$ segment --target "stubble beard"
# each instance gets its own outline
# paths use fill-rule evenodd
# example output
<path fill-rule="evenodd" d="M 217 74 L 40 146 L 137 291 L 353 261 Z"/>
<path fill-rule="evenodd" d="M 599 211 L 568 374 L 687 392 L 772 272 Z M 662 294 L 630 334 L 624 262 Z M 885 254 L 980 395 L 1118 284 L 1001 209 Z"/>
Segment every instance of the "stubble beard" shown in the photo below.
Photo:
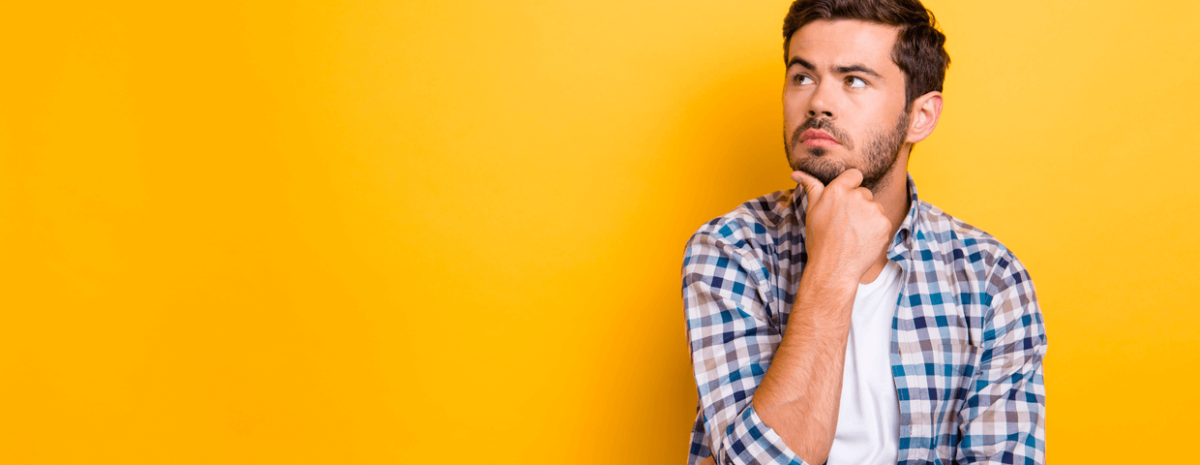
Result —
<path fill-rule="evenodd" d="M 861 185 L 876 193 L 886 185 L 886 177 L 897 161 L 907 133 L 910 119 L 906 112 L 902 112 L 894 128 L 888 132 L 870 132 L 867 137 L 868 143 L 864 146 L 861 166 L 852 166 L 845 160 L 836 160 L 826 157 L 828 150 L 823 147 L 808 147 L 801 144 L 801 137 L 804 131 L 810 128 L 824 130 L 834 137 L 848 151 L 853 152 L 853 144 L 847 134 L 825 119 L 810 118 L 794 130 L 790 138 L 785 138 L 785 147 L 789 162 L 793 170 L 806 172 L 827 185 L 849 168 L 858 168 L 863 174 L 863 181 Z M 808 151 L 807 156 L 796 157 L 797 150 Z"/>

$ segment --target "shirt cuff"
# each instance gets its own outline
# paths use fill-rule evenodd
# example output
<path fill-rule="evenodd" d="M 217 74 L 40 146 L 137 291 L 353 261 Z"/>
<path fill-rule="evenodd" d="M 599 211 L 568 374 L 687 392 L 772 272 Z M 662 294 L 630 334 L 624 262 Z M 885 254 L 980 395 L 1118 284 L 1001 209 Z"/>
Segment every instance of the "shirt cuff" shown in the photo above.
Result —
<path fill-rule="evenodd" d="M 754 409 L 753 403 L 749 402 L 743 412 L 729 425 L 723 453 L 725 457 L 724 463 L 732 463 L 738 465 L 762 464 L 793 465 L 808 465 L 788 448 L 781 437 L 769 426 L 763 422 Z"/>

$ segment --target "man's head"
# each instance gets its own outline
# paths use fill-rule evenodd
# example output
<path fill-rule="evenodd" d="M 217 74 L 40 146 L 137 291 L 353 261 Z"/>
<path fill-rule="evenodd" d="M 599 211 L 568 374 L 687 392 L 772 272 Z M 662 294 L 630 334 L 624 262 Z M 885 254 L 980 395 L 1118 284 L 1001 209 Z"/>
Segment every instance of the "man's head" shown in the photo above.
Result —
<path fill-rule="evenodd" d="M 786 77 L 784 92 L 784 143 L 793 169 L 807 172 L 826 184 L 849 167 L 863 170 L 864 186 L 876 191 L 897 175 L 896 163 L 903 153 L 907 161 L 907 148 L 928 136 L 936 125 L 941 109 L 941 90 L 949 58 L 944 48 L 945 36 L 935 28 L 934 16 L 916 0 L 797 0 L 791 7 L 784 23 Z M 898 172 L 902 174 L 907 169 L 902 164 Z"/>

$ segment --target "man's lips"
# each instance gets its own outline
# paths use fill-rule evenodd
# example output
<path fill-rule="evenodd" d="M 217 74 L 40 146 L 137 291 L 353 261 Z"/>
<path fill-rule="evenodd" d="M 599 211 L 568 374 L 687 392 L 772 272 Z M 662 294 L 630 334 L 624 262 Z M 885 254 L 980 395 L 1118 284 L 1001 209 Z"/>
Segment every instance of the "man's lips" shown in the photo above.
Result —
<path fill-rule="evenodd" d="M 840 145 L 838 141 L 826 132 L 814 129 L 808 129 L 801 135 L 801 143 L 811 146 L 823 147 L 827 147 Z"/>

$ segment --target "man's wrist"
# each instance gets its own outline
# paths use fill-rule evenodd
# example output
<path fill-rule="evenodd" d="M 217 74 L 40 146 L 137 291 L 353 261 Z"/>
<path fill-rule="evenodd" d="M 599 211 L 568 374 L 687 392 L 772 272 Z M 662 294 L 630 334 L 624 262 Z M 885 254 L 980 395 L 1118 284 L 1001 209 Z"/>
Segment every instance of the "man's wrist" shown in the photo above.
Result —
<path fill-rule="evenodd" d="M 803 271 L 803 279 L 812 279 L 817 285 L 826 286 L 832 286 L 842 289 L 854 289 L 867 270 L 856 264 L 854 260 L 850 260 L 841 255 L 827 256 L 814 254 L 810 252 L 808 261 Z"/>
<path fill-rule="evenodd" d="M 857 291 L 857 287 L 863 275 L 856 269 L 848 267 L 843 263 L 820 262 L 815 260 L 809 262 L 803 272 L 797 291 L 797 303 L 801 296 L 808 297 L 814 302 L 840 302 L 847 299 L 852 302 Z"/>
<path fill-rule="evenodd" d="M 809 275 L 807 271 L 801 280 L 789 318 L 789 326 L 805 326 L 810 337 L 816 335 L 825 335 L 837 337 L 844 336 L 849 330 L 854 299 L 857 292 L 857 283 L 847 280 Z"/>

